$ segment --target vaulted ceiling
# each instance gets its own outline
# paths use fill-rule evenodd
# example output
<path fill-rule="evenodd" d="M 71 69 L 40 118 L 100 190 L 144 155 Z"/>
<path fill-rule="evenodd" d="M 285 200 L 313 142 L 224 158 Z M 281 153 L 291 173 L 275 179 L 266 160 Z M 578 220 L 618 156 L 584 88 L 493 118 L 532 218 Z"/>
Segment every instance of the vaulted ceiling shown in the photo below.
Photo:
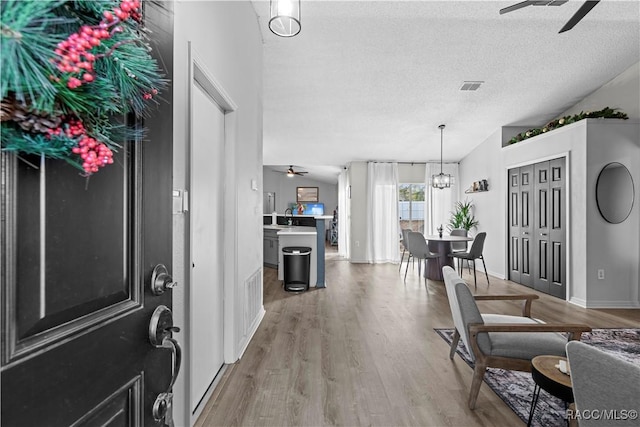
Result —
<path fill-rule="evenodd" d="M 640 1 L 602 1 L 572 30 L 558 35 L 560 29 L 584 2 L 570 1 L 560 6 L 531 6 L 503 15 L 498 10 L 518 1 L 301 1 L 302 32 L 293 38 L 281 38 L 268 31 L 269 1 L 253 1 L 264 40 L 264 165 L 299 165 L 313 173 L 314 166 L 324 166 L 318 178 L 337 173 L 339 167 L 353 161 L 366 160 L 420 162 L 439 159 L 440 145 L 439 124 L 444 123 L 444 161 L 458 161 L 499 128 L 506 125 L 541 125 L 557 116 L 640 60 Z M 484 81 L 477 91 L 460 91 L 464 81 Z"/>

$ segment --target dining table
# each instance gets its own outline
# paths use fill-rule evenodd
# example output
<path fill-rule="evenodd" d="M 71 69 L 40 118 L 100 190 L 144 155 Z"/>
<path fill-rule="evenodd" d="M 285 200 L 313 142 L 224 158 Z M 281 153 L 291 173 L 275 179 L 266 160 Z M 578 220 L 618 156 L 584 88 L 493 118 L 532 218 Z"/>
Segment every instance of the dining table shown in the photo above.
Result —
<path fill-rule="evenodd" d="M 451 242 L 466 242 L 473 241 L 473 237 L 462 236 L 440 235 L 428 235 L 424 237 L 427 242 L 434 242 L 430 249 L 436 248 L 436 252 L 439 256 L 438 258 L 428 259 L 424 274 L 427 279 L 443 281 L 442 268 L 446 265 L 455 269 L 453 258 L 449 256 L 452 252 L 451 247 Z"/>

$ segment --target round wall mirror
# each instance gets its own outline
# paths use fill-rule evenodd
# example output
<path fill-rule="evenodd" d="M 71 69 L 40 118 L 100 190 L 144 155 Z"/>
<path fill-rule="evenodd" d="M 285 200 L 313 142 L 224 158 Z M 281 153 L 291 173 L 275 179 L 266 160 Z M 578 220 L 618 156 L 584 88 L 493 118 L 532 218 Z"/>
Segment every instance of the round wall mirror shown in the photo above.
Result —
<path fill-rule="evenodd" d="M 622 163 L 614 162 L 604 166 L 598 177 L 596 185 L 596 202 L 601 215 L 607 222 L 615 224 L 623 222 L 629 215 L 633 207 L 635 190 L 632 177 L 628 169 Z"/>

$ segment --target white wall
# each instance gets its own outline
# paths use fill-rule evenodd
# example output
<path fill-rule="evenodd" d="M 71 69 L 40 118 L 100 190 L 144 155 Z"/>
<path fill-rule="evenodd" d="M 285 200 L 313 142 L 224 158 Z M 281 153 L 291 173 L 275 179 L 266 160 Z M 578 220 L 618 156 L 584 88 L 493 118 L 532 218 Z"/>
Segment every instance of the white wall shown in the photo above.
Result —
<path fill-rule="evenodd" d="M 367 162 L 354 162 L 348 167 L 349 179 L 351 187 L 350 214 L 350 261 L 356 263 L 362 263 L 366 262 L 366 249 L 368 242 L 366 230 L 367 206 Z"/>
<path fill-rule="evenodd" d="M 246 279 L 262 267 L 262 40 L 255 12 L 250 2 L 199 2 L 175 1 L 174 59 L 174 188 L 181 189 L 187 188 L 189 180 L 187 172 L 188 110 L 189 66 L 187 45 L 189 40 L 207 70 L 238 106 L 230 126 L 224 130 L 231 143 L 226 147 L 225 194 L 225 248 L 228 256 L 225 260 L 225 362 L 234 362 L 244 349 L 259 319 L 242 319 L 246 296 L 242 288 Z M 174 215 L 173 234 L 173 276 L 181 285 L 174 290 L 174 302 L 175 324 L 183 328 L 177 336 L 185 350 L 184 361 L 189 360 L 189 323 L 198 319 L 190 319 L 188 315 L 189 286 L 185 263 L 188 252 L 188 237 L 185 233 L 188 214 Z M 183 369 L 174 388 L 174 416 L 177 426 L 190 426 L 193 421 L 185 403 L 189 392 L 185 379 L 199 373 L 191 372 L 188 363 Z M 258 191 L 251 190 L 251 179 L 258 181 Z"/>
<path fill-rule="evenodd" d="M 638 99 L 640 92 L 640 62 L 638 62 L 606 84 L 566 111 L 561 116 L 577 114 L 583 111 L 597 111 L 607 106 L 613 108 L 617 108 L 624 112 L 631 118 L 640 118 L 640 103 Z"/>
<path fill-rule="evenodd" d="M 640 157 L 637 121 L 639 117 L 640 94 L 638 87 L 640 68 L 637 63 L 564 114 L 570 114 L 584 110 L 598 110 L 607 106 L 619 108 L 630 116 L 630 121 L 592 119 L 576 123 L 502 149 L 502 133 L 500 128 L 460 162 L 461 187 L 468 187 L 471 182 L 486 178 L 489 183 L 489 192 L 467 195 L 475 204 L 475 214 L 480 223 L 479 229 L 487 232 L 485 255 L 488 270 L 502 278 L 507 274 L 506 240 L 506 171 L 510 167 L 569 154 L 569 170 L 571 182 L 580 184 L 571 186 L 570 214 L 572 220 L 570 247 L 570 283 L 577 284 L 568 290 L 569 296 L 576 303 L 589 306 L 638 306 L 640 255 L 635 248 L 640 240 L 640 233 L 628 234 L 626 238 L 631 240 L 631 252 L 623 255 L 616 251 L 601 254 L 597 247 L 612 248 L 621 241 L 609 226 L 599 224 L 599 214 L 595 205 L 595 180 L 602 165 L 623 157 L 630 170 L 634 168 Z M 636 230 L 638 218 L 632 215 L 616 232 L 626 228 Z M 594 281 L 596 264 L 610 273 L 605 275 L 605 281 Z M 633 257 L 626 265 L 631 269 L 619 268 L 618 260 Z M 632 170 L 637 192 L 640 185 L 640 173 Z M 636 196 L 635 216 L 638 211 L 638 196 Z M 611 126 L 603 128 L 602 122 Z M 613 128 L 628 129 L 612 131 Z M 587 128 L 590 136 L 587 142 Z"/>
<path fill-rule="evenodd" d="M 635 307 L 640 307 L 639 293 L 640 289 L 640 121 L 635 126 L 627 122 L 625 126 L 616 125 L 617 120 L 589 120 L 587 133 L 589 139 L 588 144 L 586 185 L 587 189 L 587 225 L 588 235 L 587 258 L 587 294 L 586 305 L 590 307 L 629 307 L 629 302 L 635 302 Z M 635 202 L 630 215 L 625 221 L 619 224 L 612 224 L 605 221 L 599 213 L 595 196 L 596 182 L 601 169 L 610 162 L 618 162 L 624 164 L 629 170 L 634 182 Z M 603 280 L 597 280 L 597 269 L 604 269 L 605 275 Z"/>
<path fill-rule="evenodd" d="M 332 215 L 338 204 L 338 185 L 316 180 L 309 178 L 300 176 L 290 177 L 283 173 L 278 172 L 264 166 L 263 171 L 263 192 L 276 192 L 276 209 L 278 213 L 283 213 L 290 203 L 296 203 L 296 187 L 318 187 L 319 202 L 324 203 L 325 209 L 325 215 Z"/>
<path fill-rule="evenodd" d="M 400 183 L 425 183 L 425 174 L 426 168 L 425 163 L 407 164 L 401 163 L 403 164 L 398 164 L 398 178 Z"/>
<path fill-rule="evenodd" d="M 506 218 L 506 197 L 506 183 L 504 165 L 499 149 L 501 145 L 501 131 L 498 130 L 460 162 L 459 173 L 460 189 L 468 189 L 473 182 L 484 179 L 488 181 L 489 191 L 470 194 L 462 194 L 462 199 L 471 201 L 474 206 L 473 213 L 479 222 L 476 232 L 487 232 L 484 249 L 484 256 L 488 272 L 495 276 L 504 278 L 505 272 L 505 242 L 504 238 Z"/>

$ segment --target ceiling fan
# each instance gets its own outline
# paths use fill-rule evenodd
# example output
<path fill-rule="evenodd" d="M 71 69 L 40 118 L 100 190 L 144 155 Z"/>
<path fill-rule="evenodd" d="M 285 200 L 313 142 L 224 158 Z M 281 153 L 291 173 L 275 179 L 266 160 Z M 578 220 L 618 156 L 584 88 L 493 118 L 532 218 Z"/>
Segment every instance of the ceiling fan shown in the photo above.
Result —
<path fill-rule="evenodd" d="M 288 177 L 292 177 L 295 175 L 303 176 L 309 172 L 303 171 L 296 171 L 293 169 L 293 165 L 290 165 L 286 172 L 282 172 L 282 173 L 286 173 Z"/>
<path fill-rule="evenodd" d="M 584 2 L 584 3 L 565 25 L 562 28 L 558 33 L 562 33 L 571 29 L 581 20 L 598 4 L 600 0 L 589 0 Z M 569 0 L 534 1 L 524 1 L 499 10 L 500 15 L 510 12 L 529 6 L 559 6 L 567 2 Z"/>

